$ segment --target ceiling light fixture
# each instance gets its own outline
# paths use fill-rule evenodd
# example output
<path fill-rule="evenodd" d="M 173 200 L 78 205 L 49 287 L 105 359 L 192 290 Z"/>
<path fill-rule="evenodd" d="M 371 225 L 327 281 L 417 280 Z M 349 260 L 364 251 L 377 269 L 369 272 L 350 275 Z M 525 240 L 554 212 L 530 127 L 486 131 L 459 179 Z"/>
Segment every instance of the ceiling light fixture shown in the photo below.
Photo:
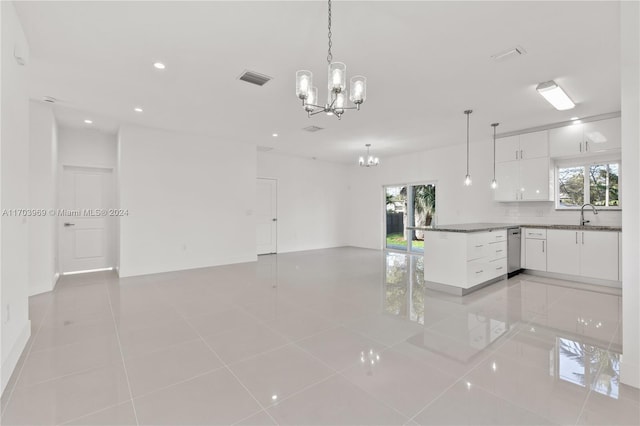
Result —
<path fill-rule="evenodd" d="M 473 110 L 469 109 L 470 110 L 465 110 L 464 113 L 467 117 L 467 163 L 466 174 L 464 182 L 465 187 L 466 186 L 470 186 L 472 183 L 471 177 L 469 171 L 469 121 L 469 117 Z"/>
<path fill-rule="evenodd" d="M 156 69 L 163 70 L 167 67 L 166 66 L 164 63 L 160 62 L 155 62 L 153 65 Z"/>
<path fill-rule="evenodd" d="M 313 87 L 313 76 L 311 71 L 305 70 L 299 70 L 296 74 L 296 94 L 298 98 L 302 100 L 302 105 L 309 117 L 324 112 L 328 115 L 335 115 L 339 120 L 346 109 L 351 109 L 360 110 L 360 106 L 366 99 L 366 77 L 359 75 L 352 77 L 350 81 L 350 93 L 349 100 L 356 106 L 352 107 L 347 106 L 346 73 L 346 64 L 339 62 L 333 62 L 332 47 L 332 21 L 331 0 L 328 0 L 328 53 L 327 57 L 328 71 L 328 91 L 327 102 L 323 106 L 318 104 L 318 91 L 317 87 Z"/>
<path fill-rule="evenodd" d="M 84 122 L 86 124 L 93 124 L 93 121 L 89 119 L 85 119 Z"/>
<path fill-rule="evenodd" d="M 491 125 L 493 128 L 493 160 L 494 158 L 493 165 L 493 178 L 491 182 L 491 188 L 495 190 L 496 189 L 498 185 L 496 179 L 496 159 L 495 161 L 496 155 L 496 129 L 499 124 L 500 123 L 492 123 Z"/>
<path fill-rule="evenodd" d="M 140 107 L 135 107 L 134 110 L 135 112 L 142 113 L 143 111 L 144 110 Z"/>
<path fill-rule="evenodd" d="M 539 94 L 543 96 L 554 108 L 561 111 L 571 109 L 575 107 L 575 103 L 571 100 L 564 90 L 552 80 L 538 84 L 536 88 Z"/>
<path fill-rule="evenodd" d="M 273 132 L 272 137 L 274 137 L 274 138 L 279 136 L 279 134 L 278 133 L 274 133 Z"/>
<path fill-rule="evenodd" d="M 375 157 L 370 154 L 370 148 L 371 144 L 366 144 L 367 151 L 366 158 L 361 156 L 358 162 L 360 167 L 368 167 L 377 166 L 381 163 L 380 162 L 378 157 Z"/>

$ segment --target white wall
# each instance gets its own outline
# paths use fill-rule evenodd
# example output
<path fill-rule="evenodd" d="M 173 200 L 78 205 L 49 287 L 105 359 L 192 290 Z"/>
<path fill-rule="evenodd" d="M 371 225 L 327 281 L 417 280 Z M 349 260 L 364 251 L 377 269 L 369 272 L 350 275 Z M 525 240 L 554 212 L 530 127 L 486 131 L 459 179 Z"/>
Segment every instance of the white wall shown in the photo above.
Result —
<path fill-rule="evenodd" d="M 31 209 L 43 209 L 48 210 L 56 208 L 57 181 L 57 154 L 58 150 L 57 141 L 57 127 L 51 105 L 46 103 L 32 100 L 29 104 L 29 205 Z M 31 217 L 29 223 L 29 296 L 53 290 L 57 276 L 57 260 L 56 217 L 52 215 Z"/>
<path fill-rule="evenodd" d="M 12 54 L 16 45 L 27 57 L 28 47 L 24 34 L 12 3 L 4 1 L 0 3 L 1 25 L 1 48 L 0 109 L 1 113 L 0 152 L 0 209 L 25 209 L 29 207 L 29 178 L 28 174 L 29 158 L 28 120 L 29 106 L 27 91 L 27 67 L 18 65 Z M 0 324 L 0 350 L 1 354 L 0 389 L 4 390 L 30 335 L 30 324 L 28 318 L 28 226 L 26 218 L 3 216 L 0 227 Z"/>
<path fill-rule="evenodd" d="M 465 187 L 463 183 L 466 172 L 466 148 L 464 144 L 390 158 L 382 158 L 380 167 L 367 169 L 354 166 L 350 169 L 351 193 L 350 245 L 379 249 L 383 246 L 383 217 L 385 205 L 382 186 L 386 185 L 429 182 L 436 181 L 436 219 L 438 224 L 447 224 L 477 222 L 499 222 L 529 224 L 557 223 L 562 224 L 576 224 L 579 220 L 579 211 L 556 211 L 553 202 L 498 203 L 493 201 L 493 193 L 490 186 L 493 170 L 493 148 L 491 139 L 472 143 L 470 149 L 470 172 L 473 183 L 470 187 Z M 593 224 L 621 225 L 621 211 L 601 211 L 597 216 L 589 217 Z"/>
<path fill-rule="evenodd" d="M 278 180 L 277 208 L 278 212 L 277 239 L 277 249 L 278 253 L 315 249 L 327 248 L 347 245 L 349 241 L 348 235 L 349 227 L 349 170 L 348 166 L 320 161 L 259 152 L 257 163 L 258 177 L 274 178 Z"/>
<path fill-rule="evenodd" d="M 126 125 L 121 128 L 119 136 L 119 174 L 120 208 L 129 210 L 129 216 L 122 218 L 120 224 L 120 276 L 129 276 L 256 260 L 255 219 L 253 215 L 256 180 L 256 147 L 251 145 L 221 142 L 202 136 Z"/>
<path fill-rule="evenodd" d="M 621 382 L 640 389 L 640 266 L 638 262 L 640 255 L 640 152 L 638 145 L 640 138 L 640 103 L 639 99 L 640 85 L 640 41 L 640 4 L 636 2 L 621 2 L 621 49 L 622 139 L 624 182 L 622 188 L 624 200 L 624 207 L 622 219 L 623 229 L 623 279 L 623 357 L 621 361 Z"/>
<path fill-rule="evenodd" d="M 117 136 L 92 129 L 73 128 L 60 126 L 59 131 L 59 161 L 60 165 L 66 165 L 90 167 L 117 168 Z"/>

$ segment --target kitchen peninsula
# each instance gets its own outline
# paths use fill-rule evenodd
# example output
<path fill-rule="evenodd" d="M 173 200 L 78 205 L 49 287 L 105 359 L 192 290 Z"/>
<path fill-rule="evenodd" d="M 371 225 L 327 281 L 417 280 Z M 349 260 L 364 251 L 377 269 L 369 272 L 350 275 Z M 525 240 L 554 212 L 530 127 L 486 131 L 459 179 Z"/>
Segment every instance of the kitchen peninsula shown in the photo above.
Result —
<path fill-rule="evenodd" d="M 426 287 L 456 295 L 464 295 L 507 277 L 509 257 L 529 273 L 566 279 L 576 279 L 593 284 L 620 287 L 620 226 L 532 225 L 493 223 L 473 223 L 469 224 L 443 225 L 430 228 L 420 228 L 424 231 L 424 266 Z M 516 229 L 522 229 L 522 240 L 513 238 L 509 241 L 513 247 L 508 246 L 508 235 L 517 233 Z"/>

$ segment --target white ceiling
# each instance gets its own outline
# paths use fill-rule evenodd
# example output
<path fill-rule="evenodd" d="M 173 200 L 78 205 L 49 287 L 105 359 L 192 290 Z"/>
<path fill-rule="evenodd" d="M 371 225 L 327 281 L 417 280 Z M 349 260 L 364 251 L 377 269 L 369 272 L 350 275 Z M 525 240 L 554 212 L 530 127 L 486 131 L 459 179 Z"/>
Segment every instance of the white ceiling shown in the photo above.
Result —
<path fill-rule="evenodd" d="M 459 2 L 339 1 L 333 4 L 333 58 L 346 63 L 348 75 L 363 74 L 368 78 L 368 99 L 360 112 L 348 111 L 341 121 L 323 114 L 308 120 L 294 92 L 294 76 L 297 69 L 311 69 L 323 101 L 326 84 L 326 2 L 169 2 L 21 2 L 15 3 L 31 47 L 30 72 L 32 98 L 51 96 L 62 100 L 55 112 L 63 125 L 84 126 L 83 119 L 92 118 L 99 129 L 114 132 L 122 122 L 211 135 L 218 139 L 273 147 L 280 152 L 334 161 L 352 162 L 369 142 L 377 155 L 383 157 L 465 142 L 465 110 L 472 107 L 471 141 L 490 138 L 492 122 L 499 121 L 503 132 L 620 110 L 619 2 Z M 578 105 L 574 110 L 558 112 L 534 91 L 537 83 L 552 79 L 561 84 Z M 236 79 L 247 68 L 275 78 L 262 88 Z M 528 54 L 496 64 L 489 56 L 520 44 Z M 310 134 L 300 129 L 312 124 L 326 129 Z M 163 73 L 151 66 L 156 59 L 168 64 Z M 144 108 L 143 115 L 132 111 L 138 105 Z"/>

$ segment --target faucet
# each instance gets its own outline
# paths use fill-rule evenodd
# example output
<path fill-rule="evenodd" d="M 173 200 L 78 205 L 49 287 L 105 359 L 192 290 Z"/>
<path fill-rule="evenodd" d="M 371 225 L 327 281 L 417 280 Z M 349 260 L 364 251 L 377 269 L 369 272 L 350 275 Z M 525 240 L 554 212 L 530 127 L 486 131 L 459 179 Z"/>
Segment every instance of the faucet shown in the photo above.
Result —
<path fill-rule="evenodd" d="M 584 219 L 584 209 L 586 206 L 590 206 L 592 209 L 594 215 L 597 215 L 598 213 L 597 209 L 591 204 L 585 204 L 581 206 L 580 223 L 581 226 L 585 226 L 588 223 L 590 223 L 590 221 Z"/>

